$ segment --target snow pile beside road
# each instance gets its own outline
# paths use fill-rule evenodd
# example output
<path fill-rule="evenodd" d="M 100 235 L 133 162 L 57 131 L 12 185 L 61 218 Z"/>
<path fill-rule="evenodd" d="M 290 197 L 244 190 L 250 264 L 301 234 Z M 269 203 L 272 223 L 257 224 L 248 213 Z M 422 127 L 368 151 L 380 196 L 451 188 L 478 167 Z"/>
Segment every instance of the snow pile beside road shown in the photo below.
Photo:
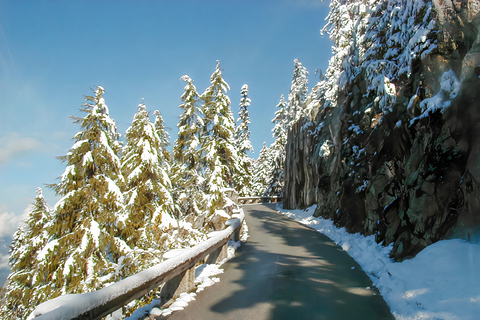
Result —
<path fill-rule="evenodd" d="M 359 234 L 350 234 L 343 228 L 337 228 L 331 220 L 311 217 L 315 210 L 315 206 L 302 210 L 284 210 L 278 205 L 279 212 L 315 229 L 329 237 L 359 263 L 383 296 L 396 319 L 402 320 L 419 319 L 470 320 L 478 319 L 480 312 L 480 274 L 478 267 L 480 263 L 480 245 L 471 243 L 461 240 L 447 240 L 438 242 L 426 248 L 413 259 L 398 263 L 388 257 L 392 246 L 384 247 L 376 243 L 374 235 L 366 237 Z"/>

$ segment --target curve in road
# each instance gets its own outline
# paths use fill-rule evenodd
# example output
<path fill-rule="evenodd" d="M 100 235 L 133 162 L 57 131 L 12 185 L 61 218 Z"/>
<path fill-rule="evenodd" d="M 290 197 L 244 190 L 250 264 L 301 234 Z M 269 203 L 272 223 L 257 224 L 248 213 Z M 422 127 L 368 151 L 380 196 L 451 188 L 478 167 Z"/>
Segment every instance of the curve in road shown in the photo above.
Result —
<path fill-rule="evenodd" d="M 167 318 L 171 320 L 234 319 L 262 320 L 271 319 L 322 319 L 394 319 L 386 303 L 358 264 L 344 251 L 327 237 L 277 212 L 274 205 L 251 205 L 243 207 L 251 236 L 237 251 L 236 257 L 223 265 L 225 272 L 220 276 L 220 282 L 198 294 L 195 301 L 190 302 L 184 310 L 175 312 Z"/>

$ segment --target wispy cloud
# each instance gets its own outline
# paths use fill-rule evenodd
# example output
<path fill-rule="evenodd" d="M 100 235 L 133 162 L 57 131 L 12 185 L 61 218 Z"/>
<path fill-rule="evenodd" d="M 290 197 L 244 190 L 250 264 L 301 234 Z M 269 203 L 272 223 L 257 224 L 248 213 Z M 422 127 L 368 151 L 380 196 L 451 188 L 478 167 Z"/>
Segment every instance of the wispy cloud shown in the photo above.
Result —
<path fill-rule="evenodd" d="M 34 138 L 28 137 L 23 137 L 16 133 L 11 133 L 8 137 L 4 138 L 0 138 L 0 165 L 4 164 L 13 159 L 29 151 L 34 150 L 40 150 L 43 144 Z"/>
<path fill-rule="evenodd" d="M 29 205 L 21 215 L 16 215 L 13 213 L 5 211 L 0 208 L 0 238 L 7 237 L 12 237 L 15 232 L 20 224 L 24 222 L 28 216 L 28 212 L 32 209 L 32 205 Z"/>
<path fill-rule="evenodd" d="M 0 269 L 5 268 L 9 268 L 9 256 L 7 255 L 3 255 L 1 252 L 0 254 Z"/>

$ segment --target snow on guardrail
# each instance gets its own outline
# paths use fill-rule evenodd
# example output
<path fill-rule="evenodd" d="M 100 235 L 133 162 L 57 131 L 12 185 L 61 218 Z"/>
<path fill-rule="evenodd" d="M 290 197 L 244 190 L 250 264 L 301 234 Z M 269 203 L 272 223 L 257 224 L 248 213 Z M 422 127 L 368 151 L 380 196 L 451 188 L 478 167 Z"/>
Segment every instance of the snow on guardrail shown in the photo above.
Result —
<path fill-rule="evenodd" d="M 244 215 L 243 210 L 239 210 L 238 213 L 233 214 L 231 219 L 226 221 L 227 228 L 221 231 L 216 232 L 214 236 L 203 242 L 163 262 L 97 291 L 81 294 L 67 294 L 47 301 L 37 306 L 33 312 L 28 316 L 27 320 L 33 319 L 38 320 L 62 320 L 75 318 L 105 304 L 110 301 L 130 292 L 135 288 L 139 287 L 171 271 L 206 252 L 212 247 L 223 241 L 228 240 L 242 224 L 244 219 Z"/>

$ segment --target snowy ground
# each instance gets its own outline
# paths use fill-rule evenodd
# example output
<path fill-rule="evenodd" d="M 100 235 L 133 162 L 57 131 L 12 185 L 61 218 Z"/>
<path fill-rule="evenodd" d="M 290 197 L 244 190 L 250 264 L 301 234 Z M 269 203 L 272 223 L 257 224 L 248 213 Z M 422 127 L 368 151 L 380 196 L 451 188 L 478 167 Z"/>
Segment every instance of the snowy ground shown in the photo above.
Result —
<path fill-rule="evenodd" d="M 479 319 L 480 311 L 480 272 L 478 268 L 480 264 L 480 245 L 471 243 L 461 240 L 447 240 L 438 242 L 426 248 L 413 259 L 398 263 L 389 258 L 391 247 L 383 247 L 375 242 L 374 236 L 365 237 L 359 234 L 348 234 L 344 228 L 336 228 L 331 220 L 311 217 L 316 206 L 303 210 L 283 210 L 280 205 L 276 208 L 283 214 L 317 230 L 330 238 L 356 260 L 371 279 L 386 301 L 396 319 L 403 320 L 417 319 L 446 320 L 468 320 Z"/>
<path fill-rule="evenodd" d="M 222 264 L 234 257 L 236 251 L 240 246 L 242 242 L 246 241 L 249 235 L 248 232 L 248 227 L 244 220 L 243 225 L 243 229 L 240 241 L 236 242 L 229 240 L 227 246 L 227 258 L 216 264 L 203 264 L 195 268 L 195 277 L 196 291 L 189 293 L 182 293 L 168 308 L 162 309 L 157 307 L 161 301 L 157 299 L 153 299 L 151 303 L 141 308 L 136 309 L 132 315 L 124 320 L 152 319 L 149 316 L 145 318 L 145 314 L 149 314 L 153 316 L 157 316 L 162 315 L 167 316 L 175 311 L 182 310 L 187 306 L 190 301 L 195 300 L 196 295 L 207 287 L 211 286 L 220 281 L 220 279 L 216 276 L 223 273 L 223 269 L 220 268 Z M 124 319 L 124 318 L 121 308 L 112 314 L 106 317 L 106 320 Z M 168 252 L 172 255 L 176 255 L 173 253 Z"/>

